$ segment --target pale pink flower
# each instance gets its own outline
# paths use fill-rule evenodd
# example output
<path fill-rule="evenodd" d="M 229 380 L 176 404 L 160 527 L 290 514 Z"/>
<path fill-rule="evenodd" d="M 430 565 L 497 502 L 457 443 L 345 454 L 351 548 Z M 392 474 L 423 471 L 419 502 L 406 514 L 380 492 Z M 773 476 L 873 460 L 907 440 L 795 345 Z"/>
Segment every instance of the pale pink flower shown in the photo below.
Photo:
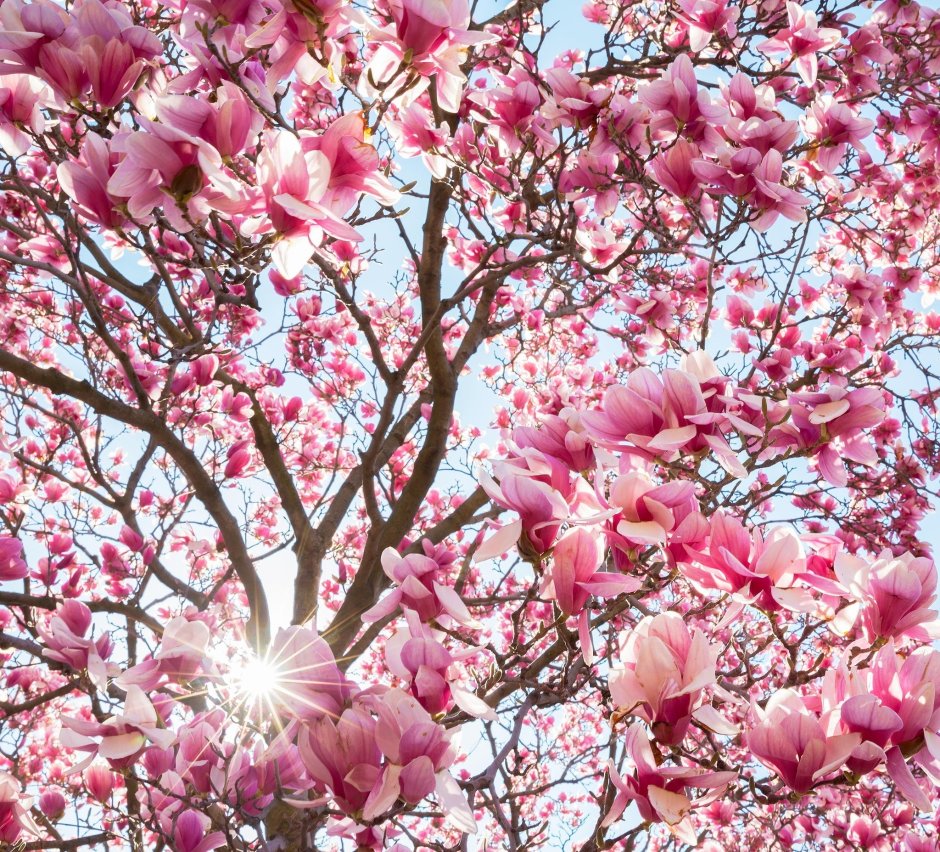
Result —
<path fill-rule="evenodd" d="M 611 696 L 619 715 L 640 717 L 648 723 L 656 739 L 667 745 L 675 745 L 682 741 L 692 720 L 700 715 L 702 723 L 712 727 L 720 718 L 705 701 L 704 690 L 715 682 L 715 668 L 719 649 L 711 644 L 700 629 L 690 630 L 680 614 L 673 612 L 665 612 L 657 615 L 644 617 L 628 634 L 620 650 L 620 666 L 613 669 L 609 681 Z M 722 733 L 727 732 L 728 724 L 719 725 Z"/>
<path fill-rule="evenodd" d="M 405 104 L 410 103 L 433 79 L 438 100 L 443 109 L 452 113 L 457 113 L 466 78 L 461 69 L 469 47 L 492 41 L 494 37 L 486 33 L 470 31 L 470 8 L 467 0 L 388 0 L 388 7 L 393 21 L 388 27 L 372 30 L 371 37 L 379 45 L 361 79 L 367 94 L 381 92 L 387 98 L 394 95 L 409 76 L 408 71 L 414 71 L 418 82 L 408 90 Z"/>
<path fill-rule="evenodd" d="M 347 214 L 362 194 L 370 195 L 386 206 L 396 203 L 401 195 L 381 171 L 379 157 L 375 148 L 365 140 L 366 130 L 365 121 L 360 113 L 350 112 L 333 122 L 321 134 L 302 134 L 300 138 L 303 151 L 319 151 L 326 157 L 330 165 L 328 184 L 320 202 L 338 217 Z"/>
<path fill-rule="evenodd" d="M 846 459 L 865 465 L 871 465 L 878 462 L 874 447 L 863 431 L 879 424 L 885 419 L 885 402 L 883 392 L 877 388 L 867 387 L 850 390 L 834 386 L 826 391 L 793 393 L 788 400 L 791 416 L 789 420 L 774 428 L 771 434 L 772 443 L 778 447 L 794 446 L 799 449 L 814 449 L 816 463 L 822 476 L 833 485 L 845 485 L 847 481 Z"/>
<path fill-rule="evenodd" d="M 322 203 L 329 187 L 331 170 L 330 158 L 321 151 L 304 151 L 300 139 L 288 130 L 270 131 L 263 137 L 262 148 L 257 160 L 257 180 L 263 196 L 265 211 L 264 219 L 242 229 L 252 233 L 272 232 L 278 237 L 271 255 L 278 272 L 288 278 L 298 275 L 328 234 L 339 239 L 357 241 L 362 237 Z"/>
<path fill-rule="evenodd" d="M 775 611 L 781 608 L 801 608 L 810 602 L 808 593 L 794 587 L 794 581 L 807 570 L 805 554 L 800 538 L 789 527 L 774 527 L 766 536 L 759 530 L 748 531 L 739 520 L 724 512 L 717 512 L 709 520 L 710 529 L 707 553 L 697 553 L 691 561 L 683 563 L 682 569 L 688 578 L 701 588 L 718 590 L 736 595 L 743 602 L 751 603 L 767 611 Z"/>
<path fill-rule="evenodd" d="M 400 798 L 413 805 L 435 792 L 448 820 L 462 831 L 472 833 L 476 831 L 475 821 L 466 799 L 447 770 L 457 755 L 444 728 L 433 721 L 426 710 L 413 698 L 400 690 L 392 689 L 370 703 L 378 717 L 375 729 L 375 741 L 386 758 L 381 777 L 363 812 L 364 819 L 371 820 L 385 812 Z"/>
<path fill-rule="evenodd" d="M 275 682 L 272 688 L 272 701 L 279 710 L 288 716 L 304 720 L 317 719 L 324 715 L 336 717 L 354 694 L 355 688 L 338 666 L 329 645 L 312 630 L 298 626 L 278 630 L 265 662 L 275 672 Z"/>
<path fill-rule="evenodd" d="M 732 39 L 737 35 L 736 22 L 739 16 L 739 9 L 728 5 L 728 0 L 678 0 L 682 13 L 676 13 L 677 18 L 688 26 L 689 46 L 693 53 L 700 53 L 716 35 Z"/>
<path fill-rule="evenodd" d="M 393 548 L 388 548 L 382 553 L 381 561 L 384 573 L 397 585 L 363 616 L 363 621 L 371 622 L 380 620 L 395 612 L 399 607 L 415 611 L 422 621 L 439 620 L 443 615 L 451 618 L 455 623 L 470 627 L 479 626 L 455 590 L 442 581 L 442 571 L 450 566 L 455 556 L 439 549 L 426 539 L 423 543 L 424 554 L 410 553 L 402 556 Z"/>
<path fill-rule="evenodd" d="M 879 639 L 909 635 L 922 640 L 940 637 L 937 624 L 937 613 L 933 605 L 936 599 L 937 571 L 933 561 L 926 557 L 916 557 L 909 552 L 896 557 L 886 550 L 871 562 L 841 551 L 835 558 L 834 570 L 844 595 L 855 600 L 856 624 L 867 642 L 874 643 Z"/>
<path fill-rule="evenodd" d="M 46 627 L 39 627 L 38 632 L 44 643 L 43 655 L 67 666 L 76 671 L 87 670 L 92 681 L 100 688 L 105 688 L 109 676 L 116 676 L 119 670 L 115 664 L 107 662 L 113 650 L 113 643 L 106 632 L 94 640 L 88 635 L 92 624 L 92 613 L 86 605 L 76 600 L 68 600 L 61 604 L 50 618 Z"/>
<path fill-rule="evenodd" d="M 643 723 L 637 722 L 627 730 L 624 745 L 627 757 L 633 768 L 630 774 L 621 777 L 611 762 L 608 769 L 612 783 L 617 791 L 613 802 L 602 824 L 606 826 L 616 821 L 630 802 L 636 802 L 641 820 L 655 823 L 665 822 L 683 842 L 698 846 L 698 839 L 688 817 L 693 808 L 705 806 L 715 799 L 736 776 L 735 771 L 712 772 L 695 767 L 673 764 L 660 764 L 654 757 Z M 694 788 L 712 790 L 707 795 L 695 799 L 690 798 L 689 790 Z"/>
<path fill-rule="evenodd" d="M 818 66 L 817 53 L 830 51 L 840 41 L 841 33 L 839 29 L 818 27 L 816 14 L 795 2 L 787 2 L 787 25 L 776 32 L 772 38 L 757 46 L 757 50 L 767 54 L 780 53 L 788 54 L 791 62 L 795 59 L 798 73 L 807 86 L 813 86 L 816 81 Z"/>
<path fill-rule="evenodd" d="M 753 703 L 751 713 L 750 726 L 745 735 L 746 745 L 755 757 L 779 775 L 786 785 L 796 793 L 806 793 L 843 765 L 860 741 L 860 734 L 828 734 L 818 716 L 807 707 L 803 698 L 793 690 L 783 689 L 773 694 L 763 709 Z"/>
<path fill-rule="evenodd" d="M 815 143 L 816 147 L 808 153 L 808 158 L 826 173 L 832 174 L 841 162 L 849 145 L 861 150 L 863 145 L 862 140 L 871 133 L 874 127 L 874 122 L 858 115 L 848 105 L 835 101 L 831 95 L 825 95 L 813 102 L 803 117 L 802 122 L 803 129 L 808 139 Z"/>
<path fill-rule="evenodd" d="M 0 76 L 0 146 L 9 156 L 18 157 L 26 152 L 33 143 L 29 135 L 38 136 L 45 131 L 45 123 L 42 108 L 49 105 L 48 89 L 37 78 L 24 74 L 9 74 Z"/>
<path fill-rule="evenodd" d="M 112 767 L 120 769 L 131 765 L 143 752 L 148 740 L 162 747 L 167 747 L 176 740 L 175 734 L 165 728 L 154 706 L 139 686 L 128 684 L 123 710 L 100 723 L 72 717 L 64 717 L 60 740 L 63 746 L 88 753 L 87 757 L 71 771 L 76 771 L 90 764 L 98 754 L 107 760 Z"/>

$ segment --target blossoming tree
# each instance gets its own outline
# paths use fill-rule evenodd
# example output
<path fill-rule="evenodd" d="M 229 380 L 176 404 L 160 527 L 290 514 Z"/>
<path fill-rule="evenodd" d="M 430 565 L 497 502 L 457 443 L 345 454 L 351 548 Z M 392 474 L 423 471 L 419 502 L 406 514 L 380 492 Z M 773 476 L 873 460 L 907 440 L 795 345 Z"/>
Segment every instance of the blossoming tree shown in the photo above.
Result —
<path fill-rule="evenodd" d="M 937 849 L 940 788 L 940 626 L 928 526 L 940 465 L 940 314 L 930 304 L 940 292 L 940 14 L 915 2 L 659 0 L 516 0 L 0 0 L 0 708 L 0 846 L 21 849 L 317 850 Z"/>

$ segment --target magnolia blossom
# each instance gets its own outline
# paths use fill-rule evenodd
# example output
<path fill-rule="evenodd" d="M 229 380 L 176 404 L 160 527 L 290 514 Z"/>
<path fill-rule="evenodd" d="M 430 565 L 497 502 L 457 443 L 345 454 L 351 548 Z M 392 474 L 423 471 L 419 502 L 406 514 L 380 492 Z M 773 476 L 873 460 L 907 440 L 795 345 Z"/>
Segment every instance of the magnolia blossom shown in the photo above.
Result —
<path fill-rule="evenodd" d="M 162 747 L 167 747 L 176 740 L 176 734 L 162 726 L 162 721 L 147 695 L 137 686 L 132 684 L 127 687 L 123 710 L 100 723 L 72 717 L 64 717 L 60 740 L 63 746 L 88 753 L 87 757 L 73 768 L 74 773 L 92 762 L 97 754 L 103 757 L 115 768 L 123 768 L 131 765 L 143 752 L 148 740 Z"/>
<path fill-rule="evenodd" d="M 701 513 L 692 483 L 675 481 L 656 486 L 646 469 L 632 469 L 618 477 L 611 486 L 608 501 L 611 507 L 620 510 L 610 521 L 610 534 L 616 564 L 623 569 L 627 563 L 631 552 L 652 545 L 667 547 L 684 553 L 686 548 L 702 545 L 708 534 L 708 524 Z"/>
<path fill-rule="evenodd" d="M 124 672 L 118 680 L 121 685 L 135 683 L 148 690 L 155 688 L 164 678 L 173 683 L 187 683 L 199 674 L 215 674 L 215 667 L 208 655 L 208 648 L 211 638 L 210 627 L 202 620 L 178 617 L 170 620 L 165 626 L 160 647 L 153 657 Z"/>
<path fill-rule="evenodd" d="M 287 131 L 268 131 L 263 138 L 261 151 L 257 160 L 257 179 L 264 201 L 265 216 L 245 225 L 243 229 L 250 233 L 274 232 L 277 239 L 271 256 L 279 272 L 288 278 L 298 275 L 327 235 L 340 239 L 358 241 L 361 237 L 356 231 L 322 203 L 329 189 L 331 165 L 328 155 L 318 150 L 304 150 L 298 137 Z"/>
<path fill-rule="evenodd" d="M 92 613 L 86 605 L 76 600 L 68 600 L 63 603 L 50 618 L 47 626 L 38 630 L 45 645 L 43 655 L 78 671 L 87 670 L 91 679 L 100 688 L 105 688 L 108 677 L 115 677 L 119 672 L 117 666 L 107 661 L 113 650 L 113 642 L 108 634 L 104 633 L 94 640 L 87 635 L 92 625 Z"/>
<path fill-rule="evenodd" d="M 818 717 L 808 709 L 804 700 L 799 694 L 789 689 L 783 689 L 773 694 L 763 709 L 756 704 L 752 705 L 750 726 L 745 734 L 746 744 L 755 757 L 779 775 L 795 793 L 806 793 L 815 785 L 843 765 L 862 738 L 857 733 L 839 734 L 828 733 Z"/>
<path fill-rule="evenodd" d="M 757 46 L 758 50 L 767 54 L 784 53 L 790 55 L 790 61 L 795 60 L 797 70 L 804 83 L 808 86 L 813 86 L 816 82 L 818 67 L 817 53 L 830 51 L 839 41 L 842 33 L 836 28 L 818 27 L 816 15 L 796 2 L 787 2 L 787 26 L 781 29 L 770 39 Z"/>
<path fill-rule="evenodd" d="M 456 756 L 447 732 L 434 722 L 416 700 L 399 690 L 392 689 L 372 704 L 377 714 L 375 739 L 387 762 L 378 785 L 376 798 L 365 807 L 363 814 L 367 820 L 384 811 L 398 798 L 410 803 L 417 803 L 433 792 L 437 795 L 450 822 L 465 833 L 476 833 L 476 824 L 466 799 L 447 770 Z"/>
<path fill-rule="evenodd" d="M 11 775 L 5 772 L 0 772 L 0 840 L 7 844 L 15 845 L 18 840 L 41 837 L 41 831 L 30 814 L 31 799 L 22 797 L 20 783 Z"/>
<path fill-rule="evenodd" d="M 766 536 L 759 530 L 748 531 L 743 524 L 730 514 L 720 512 L 711 517 L 707 553 L 698 553 L 691 561 L 682 563 L 682 571 L 701 588 L 716 589 L 734 594 L 742 600 L 772 611 L 783 607 L 800 609 L 812 605 L 807 592 L 796 587 L 794 581 L 806 571 L 806 558 L 802 543 L 793 530 L 782 526 L 774 527 Z"/>
<path fill-rule="evenodd" d="M 24 579 L 29 573 L 28 566 L 22 557 L 23 549 L 21 542 L 16 538 L 5 536 L 0 536 L 0 581 L 6 581 Z"/>
<path fill-rule="evenodd" d="M 866 387 L 852 390 L 834 387 L 826 391 L 793 393 L 789 396 L 790 420 L 773 429 L 773 442 L 776 447 L 794 446 L 814 450 L 816 463 L 822 476 L 833 485 L 845 485 L 847 481 L 846 459 L 865 465 L 873 465 L 878 458 L 870 439 L 862 431 L 885 421 L 885 402 L 883 394 L 879 389 Z"/>
<path fill-rule="evenodd" d="M 667 612 L 645 617 L 628 633 L 620 652 L 621 666 L 613 670 L 609 682 L 611 695 L 619 715 L 637 715 L 649 723 L 656 739 L 667 745 L 675 745 L 682 741 L 693 718 L 722 734 L 734 731 L 705 701 L 704 690 L 715 682 L 715 668 L 718 650 L 698 628 L 691 632 L 679 613 Z"/>
<path fill-rule="evenodd" d="M 841 551 L 835 558 L 834 571 L 839 583 L 838 591 L 854 600 L 851 610 L 856 626 L 867 641 L 872 643 L 884 638 L 911 635 L 920 638 L 940 638 L 940 627 L 937 623 L 937 613 L 933 605 L 936 597 L 937 571 L 933 561 L 926 557 L 916 557 L 908 552 L 895 558 L 886 550 L 875 560 L 870 562 Z"/>
<path fill-rule="evenodd" d="M 495 720 L 496 716 L 492 709 L 473 693 L 455 683 L 455 665 L 459 658 L 474 655 L 475 649 L 466 649 L 454 656 L 439 640 L 434 631 L 421 622 L 416 612 L 405 609 L 406 627 L 389 637 L 385 647 L 385 659 L 391 672 L 410 684 L 409 692 L 428 712 L 435 716 L 445 713 L 455 704 L 470 715 Z"/>
<path fill-rule="evenodd" d="M 355 687 L 340 669 L 328 644 L 312 630 L 298 626 L 279 629 L 263 664 L 274 672 L 270 699 L 276 709 L 287 716 L 304 720 L 314 720 L 324 716 L 335 717 L 348 702 L 355 691 Z"/>
<path fill-rule="evenodd" d="M 423 543 L 424 555 L 411 553 L 402 556 L 393 548 L 388 548 L 383 552 L 381 560 L 383 571 L 397 586 L 362 616 L 366 622 L 378 621 L 393 613 L 400 607 L 415 611 L 424 622 L 447 616 L 457 623 L 469 627 L 478 626 L 460 597 L 450 586 L 440 582 L 442 570 L 446 568 L 453 562 L 454 556 L 446 551 L 440 552 L 426 539 Z"/>
<path fill-rule="evenodd" d="M 389 0 L 388 8 L 392 16 L 392 25 L 372 30 L 372 39 L 380 45 L 373 55 L 362 81 L 364 90 L 369 94 L 378 91 L 388 97 L 396 92 L 409 78 L 408 71 L 413 71 L 417 79 L 412 79 L 404 104 L 408 105 L 433 79 L 437 97 L 443 109 L 453 113 L 457 112 L 466 79 L 461 69 L 469 47 L 491 41 L 493 37 L 485 33 L 470 31 L 470 8 L 467 0 Z"/>
<path fill-rule="evenodd" d="M 735 24 L 741 11 L 734 7 L 729 7 L 728 0 L 680 0 L 679 5 L 682 11 L 676 15 L 688 28 L 689 46 L 694 53 L 698 53 L 706 48 L 714 36 L 722 36 L 733 40 L 738 30 Z"/>
<path fill-rule="evenodd" d="M 627 730 L 624 741 L 624 749 L 633 767 L 632 774 L 621 776 L 611 763 L 608 769 L 612 783 L 617 791 L 610 809 L 602 822 L 604 826 L 610 825 L 618 819 L 631 801 L 636 803 L 641 819 L 651 822 L 664 822 L 684 842 L 697 845 L 697 837 L 691 823 L 687 818 L 692 809 L 706 805 L 717 797 L 727 785 L 735 779 L 736 773 L 731 771 L 711 772 L 690 766 L 661 764 L 654 758 L 653 751 L 642 724 L 637 722 Z M 688 791 L 692 788 L 712 790 L 707 795 L 695 799 L 690 798 Z"/>

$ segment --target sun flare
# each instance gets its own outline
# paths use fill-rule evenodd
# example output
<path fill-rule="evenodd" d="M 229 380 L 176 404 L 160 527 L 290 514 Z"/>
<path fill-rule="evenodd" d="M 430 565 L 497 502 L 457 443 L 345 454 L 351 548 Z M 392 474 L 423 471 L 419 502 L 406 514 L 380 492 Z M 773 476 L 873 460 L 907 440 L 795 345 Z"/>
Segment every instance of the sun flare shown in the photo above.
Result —
<path fill-rule="evenodd" d="M 257 700 L 271 696 L 278 688 L 281 678 L 281 673 L 274 662 L 260 657 L 254 657 L 246 661 L 233 672 L 235 687 L 239 693 L 249 699 Z"/>

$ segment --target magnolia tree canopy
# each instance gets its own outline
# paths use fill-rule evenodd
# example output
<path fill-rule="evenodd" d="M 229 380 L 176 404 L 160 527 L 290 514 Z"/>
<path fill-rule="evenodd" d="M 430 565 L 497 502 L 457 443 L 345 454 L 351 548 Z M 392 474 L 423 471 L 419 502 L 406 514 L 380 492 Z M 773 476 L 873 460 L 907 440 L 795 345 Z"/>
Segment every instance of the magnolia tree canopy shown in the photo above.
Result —
<path fill-rule="evenodd" d="M 940 291 L 940 13 L 914 2 L 727 0 L 521 0 L 509 6 L 485 0 L 1 0 L 0 5 L 0 740 L 0 847 L 17 849 L 338 850 L 937 849 L 940 784 L 940 624 L 927 530 L 940 466 L 940 315 L 931 304 Z"/>

